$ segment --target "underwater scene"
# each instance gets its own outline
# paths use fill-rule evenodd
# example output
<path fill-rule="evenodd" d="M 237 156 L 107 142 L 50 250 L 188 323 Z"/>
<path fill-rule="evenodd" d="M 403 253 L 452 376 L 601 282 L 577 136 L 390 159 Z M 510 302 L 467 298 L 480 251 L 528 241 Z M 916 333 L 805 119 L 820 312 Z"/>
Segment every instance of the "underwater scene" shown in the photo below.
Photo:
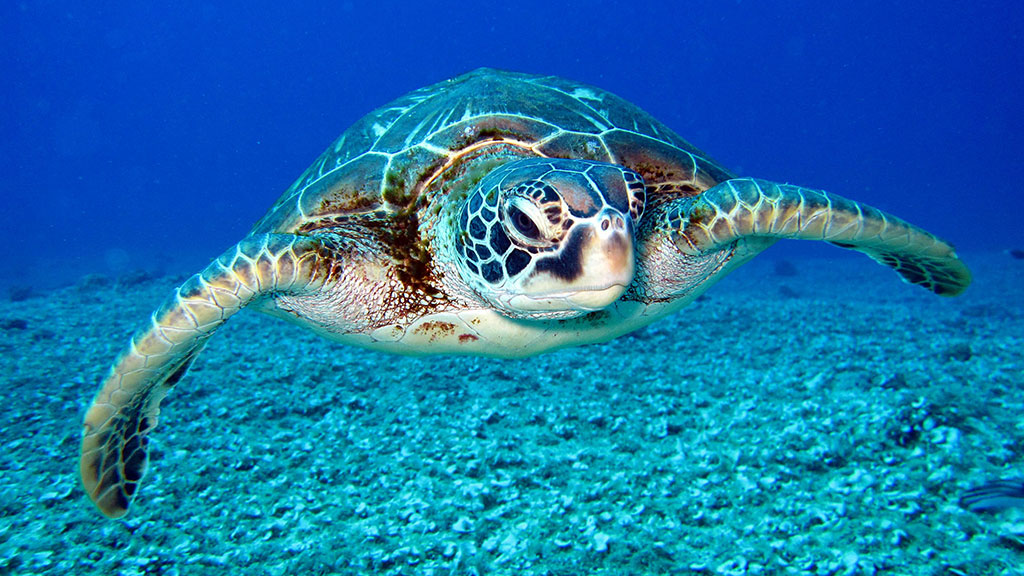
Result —
<path fill-rule="evenodd" d="M 1024 133 L 1021 10 L 1010 3 L 859 3 L 829 8 L 814 2 L 526 2 L 508 4 L 418 2 L 242 3 L 106 6 L 24 1 L 2 8 L 4 206 L 0 219 L 0 392 L 0 574 L 768 575 L 1024 575 L 1024 194 Z"/>

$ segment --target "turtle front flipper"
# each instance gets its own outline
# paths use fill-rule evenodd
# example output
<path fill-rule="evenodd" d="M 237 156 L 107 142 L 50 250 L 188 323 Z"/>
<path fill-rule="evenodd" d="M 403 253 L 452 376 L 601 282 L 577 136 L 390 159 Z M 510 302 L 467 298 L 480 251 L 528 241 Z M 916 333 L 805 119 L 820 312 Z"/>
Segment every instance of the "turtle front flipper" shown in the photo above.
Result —
<path fill-rule="evenodd" d="M 115 362 L 86 415 L 81 446 L 80 473 L 84 488 L 97 507 L 108 517 L 120 517 L 127 512 L 146 467 L 148 435 L 157 423 L 160 401 L 185 373 L 195 357 L 215 330 L 237 311 L 263 297 L 280 294 L 302 294 L 316 290 L 339 271 L 340 263 L 331 256 L 331 249 L 323 239 L 282 234 L 267 234 L 247 237 L 179 287 L 152 316 L 149 324 L 137 333 Z"/>
<path fill-rule="evenodd" d="M 674 242 L 686 254 L 702 254 L 729 247 L 743 238 L 823 240 L 841 247 L 861 251 L 880 263 L 894 269 L 907 282 L 921 286 L 939 295 L 954 296 L 963 292 L 971 282 L 970 271 L 947 242 L 900 219 L 872 207 L 823 191 L 753 179 L 733 179 L 721 183 L 697 196 L 673 201 L 664 211 Z"/>

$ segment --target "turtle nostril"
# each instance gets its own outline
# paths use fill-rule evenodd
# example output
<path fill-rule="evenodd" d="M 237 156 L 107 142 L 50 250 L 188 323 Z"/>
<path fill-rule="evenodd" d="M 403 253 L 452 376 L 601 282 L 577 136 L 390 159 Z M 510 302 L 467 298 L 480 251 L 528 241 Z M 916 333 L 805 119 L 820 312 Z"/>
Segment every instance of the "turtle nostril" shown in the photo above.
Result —
<path fill-rule="evenodd" d="M 600 229 L 605 232 L 612 230 L 622 231 L 626 229 L 626 222 L 623 216 L 619 214 L 609 213 L 601 215 L 600 222 Z"/>

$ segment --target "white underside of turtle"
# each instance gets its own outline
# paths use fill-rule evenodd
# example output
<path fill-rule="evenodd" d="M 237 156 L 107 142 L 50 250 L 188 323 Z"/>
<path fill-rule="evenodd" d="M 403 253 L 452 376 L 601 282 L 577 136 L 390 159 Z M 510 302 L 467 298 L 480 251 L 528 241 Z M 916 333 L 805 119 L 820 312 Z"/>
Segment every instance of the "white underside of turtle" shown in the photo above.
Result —
<path fill-rule="evenodd" d="M 79 471 L 87 493 L 106 516 L 121 517 L 135 498 L 148 461 L 148 437 L 157 423 L 160 401 L 185 373 L 210 336 L 233 314 L 247 306 L 295 322 L 342 343 L 402 354 L 466 354 L 502 357 L 523 357 L 563 347 L 605 341 L 643 327 L 689 304 L 718 280 L 781 238 L 819 240 L 863 252 L 909 281 L 940 295 L 956 296 L 970 284 L 970 274 L 948 243 L 898 218 L 831 193 L 733 175 L 639 108 L 605 91 L 558 78 L 482 69 L 411 93 L 371 113 L 347 130 L 282 196 L 246 237 L 175 291 L 116 359 L 85 418 Z"/>

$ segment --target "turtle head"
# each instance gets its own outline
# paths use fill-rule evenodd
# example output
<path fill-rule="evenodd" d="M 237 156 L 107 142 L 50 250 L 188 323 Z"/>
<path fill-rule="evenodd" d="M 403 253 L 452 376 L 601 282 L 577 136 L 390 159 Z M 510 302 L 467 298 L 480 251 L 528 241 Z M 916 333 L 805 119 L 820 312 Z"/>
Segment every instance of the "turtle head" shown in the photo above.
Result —
<path fill-rule="evenodd" d="M 462 234 L 456 236 L 456 252 L 462 277 L 479 295 L 504 314 L 518 318 L 569 318 L 604 308 L 620 298 L 631 283 L 635 269 L 634 230 L 645 206 L 644 182 L 636 172 L 608 163 L 564 159 L 534 158 L 513 161 L 500 166 L 484 177 L 463 203 L 459 217 Z"/>

